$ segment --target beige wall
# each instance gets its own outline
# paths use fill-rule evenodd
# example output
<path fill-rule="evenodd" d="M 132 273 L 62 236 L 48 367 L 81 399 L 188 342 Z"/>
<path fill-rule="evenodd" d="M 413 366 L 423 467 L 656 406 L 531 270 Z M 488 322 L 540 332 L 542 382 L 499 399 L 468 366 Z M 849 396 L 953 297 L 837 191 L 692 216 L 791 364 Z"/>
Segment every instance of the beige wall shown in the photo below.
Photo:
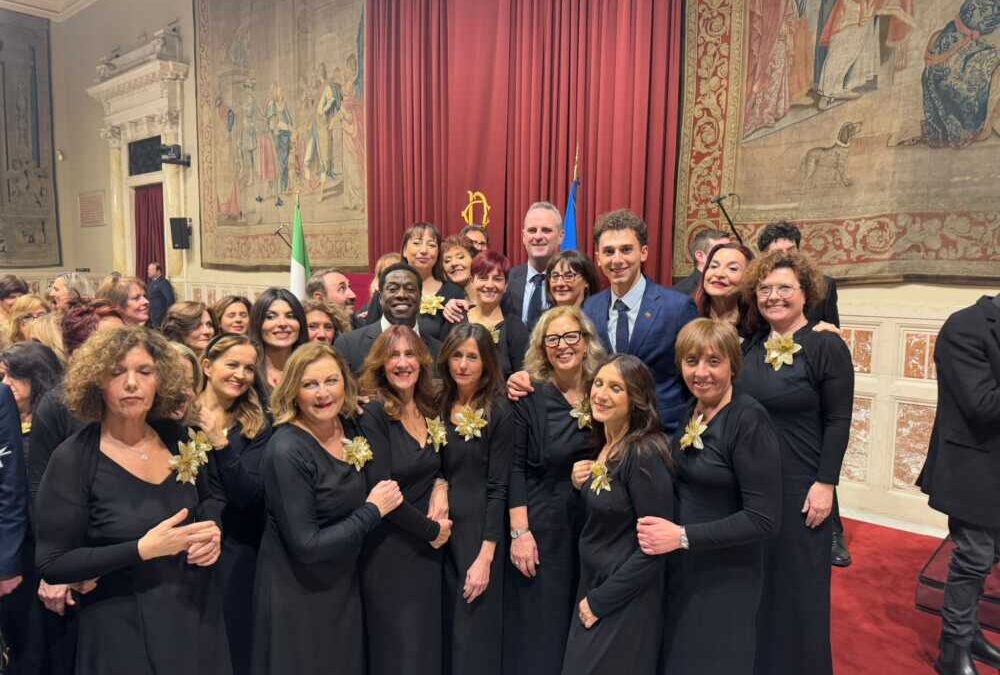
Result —
<path fill-rule="evenodd" d="M 926 500 L 910 485 L 923 458 L 936 395 L 934 375 L 927 362 L 932 340 L 944 319 L 954 310 L 969 305 L 982 294 L 997 292 L 988 288 L 904 285 L 896 286 L 842 288 L 840 309 L 858 370 L 854 430 L 840 494 L 844 510 L 849 514 L 931 529 L 943 527 L 944 519 L 926 507 Z M 110 227 L 82 230 L 78 227 L 77 198 L 80 192 L 108 188 L 108 146 L 97 134 L 102 124 L 101 107 L 84 92 L 95 80 L 95 63 L 116 45 L 130 47 L 141 33 L 157 30 L 178 19 L 186 62 L 194 66 L 193 12 L 191 0 L 101 0 L 66 21 L 52 24 L 55 147 L 63 151 L 66 160 L 57 164 L 57 179 L 65 268 L 91 267 L 95 274 L 107 273 L 111 264 Z M 228 292 L 252 293 L 273 284 L 287 284 L 287 274 L 252 274 L 205 270 L 200 267 L 198 233 L 197 151 L 194 68 L 184 88 L 183 145 L 194 159 L 192 168 L 184 170 L 186 214 L 193 219 L 193 249 L 185 254 L 185 269 L 171 273 L 182 296 L 210 300 Z M 42 281 L 56 270 L 25 274 Z"/>

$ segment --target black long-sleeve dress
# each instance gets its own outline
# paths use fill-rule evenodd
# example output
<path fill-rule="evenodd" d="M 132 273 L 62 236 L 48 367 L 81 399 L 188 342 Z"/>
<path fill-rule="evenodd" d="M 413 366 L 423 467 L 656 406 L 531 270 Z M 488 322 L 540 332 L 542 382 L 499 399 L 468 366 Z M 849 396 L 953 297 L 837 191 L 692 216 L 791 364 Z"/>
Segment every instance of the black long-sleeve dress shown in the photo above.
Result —
<path fill-rule="evenodd" d="M 36 499 L 37 562 L 42 576 L 51 583 L 71 583 L 97 578 L 97 587 L 79 599 L 79 635 L 76 660 L 76 675 L 105 675 L 109 673 L 148 675 L 167 672 L 213 675 L 231 673 L 216 567 L 191 566 L 183 554 L 143 561 L 138 554 L 138 541 L 152 527 L 186 507 L 194 520 L 220 520 L 222 503 L 210 472 L 202 467 L 194 485 L 177 481 L 173 473 L 158 485 L 139 479 L 100 451 L 100 423 L 88 424 L 56 449 L 50 460 Z M 170 452 L 178 453 L 178 442 L 187 439 L 185 428 L 173 423 L 152 424 Z"/>
<path fill-rule="evenodd" d="M 369 675 L 438 675 L 442 672 L 443 626 L 442 551 L 429 546 L 440 534 L 440 525 L 426 517 L 435 479 L 440 475 L 441 457 L 430 443 L 423 447 L 407 432 L 401 422 L 390 419 L 380 401 L 367 404 L 359 424 L 370 442 L 374 458 L 366 465 L 364 472 L 369 489 L 382 480 L 396 480 L 405 500 L 365 542 L 361 568 L 369 669 Z"/>
<path fill-rule="evenodd" d="M 802 508 L 808 492 L 815 481 L 836 486 L 849 436 L 854 386 L 854 373 L 850 354 L 842 338 L 830 332 L 814 332 L 812 322 L 794 333 L 793 340 L 803 348 L 793 356 L 793 363 L 776 370 L 765 362 L 767 335 L 758 335 L 748 347 L 736 388 L 758 400 L 770 414 L 781 445 L 782 497 L 781 525 L 777 537 L 767 542 L 764 583 L 757 625 L 756 673 L 762 675 L 791 673 L 832 674 L 832 656 L 830 640 L 830 598 L 832 523 L 829 517 L 817 528 L 807 528 Z"/>
<path fill-rule="evenodd" d="M 253 439 L 245 437 L 241 426 L 237 421 L 227 432 L 227 445 L 209 454 L 211 469 L 216 473 L 225 493 L 226 505 L 222 513 L 223 544 L 219 562 L 224 604 L 224 613 L 234 675 L 246 675 L 250 672 L 254 626 L 253 617 L 254 576 L 257 562 L 257 555 L 265 522 L 264 491 L 260 468 L 263 452 L 271 433 L 270 426 L 266 425 Z"/>
<path fill-rule="evenodd" d="M 681 448 L 675 440 L 675 489 L 678 499 L 675 523 L 685 526 L 690 548 L 669 554 L 663 672 L 673 675 L 732 675 L 753 673 L 756 644 L 755 624 L 763 584 L 765 540 L 776 533 L 780 523 L 781 494 L 780 444 L 767 412 L 751 397 L 739 393 L 710 421 L 702 435 L 703 449 Z M 689 418 L 695 407 L 692 401 Z"/>
<path fill-rule="evenodd" d="M 656 675 L 663 632 L 663 593 L 665 557 L 645 555 L 639 547 L 636 532 L 637 519 L 646 516 L 672 519 L 674 514 L 673 481 L 665 459 L 648 439 L 626 449 L 621 461 L 609 469 L 609 490 L 595 491 L 589 481 L 580 487 L 587 514 L 579 542 L 581 568 L 577 604 L 586 597 L 592 613 L 600 619 L 588 630 L 577 617 L 571 622 L 562 671 L 565 675 L 607 674 Z"/>
<path fill-rule="evenodd" d="M 335 673 L 365 675 L 364 632 L 358 562 L 365 537 L 380 524 L 378 507 L 365 502 L 368 492 L 363 475 L 352 465 L 334 458 L 309 433 L 290 423 L 276 428 L 267 445 L 261 467 L 267 503 L 267 521 L 258 556 L 255 589 L 253 672 L 257 675 L 294 673 L 300 675 Z M 344 419 L 345 438 L 355 438 L 360 434 L 354 424 Z"/>
<path fill-rule="evenodd" d="M 572 466 L 576 461 L 595 458 L 597 452 L 591 430 L 580 428 L 577 420 L 571 416 L 572 408 L 560 391 L 549 381 L 535 384 L 535 392 L 514 405 L 515 437 L 509 491 L 509 508 L 527 506 L 529 527 L 537 545 L 540 562 L 535 578 L 526 577 L 510 563 L 505 573 L 503 638 L 504 648 L 504 672 L 509 675 L 560 672 L 571 620 L 575 613 L 574 602 L 579 572 L 578 538 L 583 522 L 583 507 L 580 496 L 571 483 Z"/>
<path fill-rule="evenodd" d="M 506 570 L 507 548 L 506 516 L 507 494 L 513 435 L 512 411 L 504 399 L 496 399 L 491 407 L 489 421 L 480 438 L 465 439 L 452 424 L 448 424 L 448 444 L 441 449 L 443 475 L 449 481 L 449 510 L 453 525 L 452 535 L 446 548 L 444 585 L 445 635 L 445 672 L 455 674 L 499 675 L 501 671 L 504 574 Z M 473 603 L 467 603 L 463 596 L 466 573 L 479 554 L 484 539 L 496 543 L 488 587 Z"/>

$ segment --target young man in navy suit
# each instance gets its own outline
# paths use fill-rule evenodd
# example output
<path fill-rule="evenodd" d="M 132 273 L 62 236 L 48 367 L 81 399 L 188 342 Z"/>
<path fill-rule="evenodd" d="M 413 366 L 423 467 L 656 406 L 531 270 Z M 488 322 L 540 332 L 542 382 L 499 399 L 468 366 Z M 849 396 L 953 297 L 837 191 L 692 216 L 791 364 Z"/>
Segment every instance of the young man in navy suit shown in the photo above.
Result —
<path fill-rule="evenodd" d="M 610 282 L 610 288 L 588 298 L 582 310 L 595 325 L 602 344 L 609 353 L 627 353 L 637 356 L 650 368 L 656 383 L 658 407 L 664 430 L 671 434 L 687 421 L 683 419 L 686 402 L 689 396 L 675 363 L 674 343 L 681 328 L 698 315 L 690 297 L 659 285 L 644 276 L 642 266 L 648 257 L 647 226 L 639 216 L 625 209 L 606 213 L 598 218 L 594 233 L 598 265 Z"/>

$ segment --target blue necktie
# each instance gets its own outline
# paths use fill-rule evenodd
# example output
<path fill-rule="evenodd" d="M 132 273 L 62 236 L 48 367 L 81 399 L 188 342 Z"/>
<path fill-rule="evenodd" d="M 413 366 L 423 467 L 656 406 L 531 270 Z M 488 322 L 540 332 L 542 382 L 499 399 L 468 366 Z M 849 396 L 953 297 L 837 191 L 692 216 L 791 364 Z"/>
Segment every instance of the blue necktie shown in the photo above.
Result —
<path fill-rule="evenodd" d="M 617 320 L 615 350 L 616 353 L 626 353 L 628 349 L 629 339 L 629 330 L 628 307 L 620 298 L 614 302 L 614 308 L 617 312 Z"/>
<path fill-rule="evenodd" d="M 542 313 L 542 301 L 543 285 L 545 277 L 544 273 L 537 273 L 529 280 L 533 287 L 529 302 L 527 316 L 527 327 L 532 328 L 538 320 Z"/>

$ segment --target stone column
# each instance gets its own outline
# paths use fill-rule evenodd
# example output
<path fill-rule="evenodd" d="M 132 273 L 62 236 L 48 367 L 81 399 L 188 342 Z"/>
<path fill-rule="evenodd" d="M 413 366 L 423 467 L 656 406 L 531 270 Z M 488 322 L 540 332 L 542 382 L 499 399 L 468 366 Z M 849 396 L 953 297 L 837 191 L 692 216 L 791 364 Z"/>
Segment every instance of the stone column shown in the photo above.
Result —
<path fill-rule="evenodd" d="M 120 126 L 112 125 L 101 130 L 101 136 L 109 143 L 109 200 L 112 246 L 112 269 L 126 275 L 134 274 L 132 267 L 135 261 L 129 261 L 127 257 L 127 237 L 124 208 L 124 193 L 122 158 L 122 142 Z"/>

